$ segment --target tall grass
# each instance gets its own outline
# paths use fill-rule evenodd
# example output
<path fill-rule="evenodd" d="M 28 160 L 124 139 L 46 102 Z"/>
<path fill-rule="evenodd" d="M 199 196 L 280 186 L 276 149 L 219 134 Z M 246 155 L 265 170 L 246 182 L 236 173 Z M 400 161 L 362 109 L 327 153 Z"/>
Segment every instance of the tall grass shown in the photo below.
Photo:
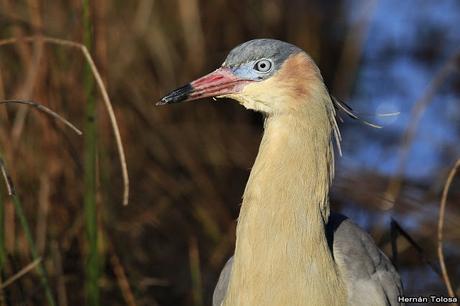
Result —
<path fill-rule="evenodd" d="M 97 152 L 96 115 L 96 101 L 94 91 L 94 81 L 89 64 L 85 63 L 83 75 L 84 81 L 84 89 L 86 100 L 84 148 L 84 211 L 86 231 L 86 235 L 88 246 L 86 261 L 85 265 L 86 273 L 86 280 L 85 284 L 87 304 L 93 306 L 99 305 L 100 296 L 98 283 L 100 275 L 100 261 L 98 249 L 98 229 L 96 199 L 96 156 Z M 92 27 L 90 11 L 90 0 L 83 0 L 83 43 L 90 51 L 92 47 Z"/>
<path fill-rule="evenodd" d="M 25 236 L 30 248 L 33 260 L 39 260 L 40 258 L 36 249 L 35 243 L 32 238 L 32 234 L 29 227 L 28 222 L 25 216 L 19 197 L 16 195 L 12 195 L 12 198 L 16 213 L 18 217 L 22 227 Z M 56 304 L 54 300 L 45 270 L 42 263 L 37 265 L 37 271 L 38 271 L 41 283 L 44 288 L 47 301 L 50 306 L 55 306 Z"/>
<path fill-rule="evenodd" d="M 16 215 L 18 218 L 25 236 L 28 243 L 33 260 L 36 261 L 40 260 L 40 257 L 37 251 L 35 243 L 32 237 L 31 231 L 21 203 L 19 197 L 16 193 L 13 188 L 10 196 L 12 200 L 15 210 Z M 56 305 L 48 280 L 45 270 L 42 263 L 37 265 L 37 270 L 39 274 L 41 284 L 44 288 L 47 301 L 49 306 L 54 306 Z M 3 246 L 3 236 L 0 247 L 3 249 L 0 252 L 2 253 L 0 259 L 2 259 L 0 267 L 1 268 L 4 262 L 5 256 L 5 252 Z M 1 166 L 6 168 L 2 156 L 0 155 Z M 6 170 L 4 173 L 6 180 Z M 3 207 L 2 212 L 1 216 L 3 216 Z M 1 231 L 3 232 L 3 228 Z"/>
<path fill-rule="evenodd" d="M 4 212 L 4 201 L 2 192 L 2 188 L 0 188 L 0 284 L 2 283 L 3 271 L 6 259 L 5 242 L 5 234 L 4 217 L 5 219 Z M 2 292 L 0 292 L 0 305 L 2 305 L 2 296 L 3 296 Z"/>

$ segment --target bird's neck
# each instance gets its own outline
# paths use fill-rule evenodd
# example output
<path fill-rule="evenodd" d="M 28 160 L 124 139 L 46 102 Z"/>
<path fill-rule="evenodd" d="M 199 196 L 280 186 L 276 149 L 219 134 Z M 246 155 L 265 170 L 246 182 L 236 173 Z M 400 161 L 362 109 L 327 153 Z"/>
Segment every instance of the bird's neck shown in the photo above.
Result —
<path fill-rule="evenodd" d="M 237 241 L 230 281 L 224 305 L 345 305 L 345 292 L 326 239 L 325 224 L 329 215 L 328 193 L 333 171 L 333 149 L 331 143 L 331 130 L 330 118 L 318 116 L 314 111 L 306 111 L 293 114 L 281 114 L 267 118 L 262 142 L 245 191 L 237 228 Z"/>

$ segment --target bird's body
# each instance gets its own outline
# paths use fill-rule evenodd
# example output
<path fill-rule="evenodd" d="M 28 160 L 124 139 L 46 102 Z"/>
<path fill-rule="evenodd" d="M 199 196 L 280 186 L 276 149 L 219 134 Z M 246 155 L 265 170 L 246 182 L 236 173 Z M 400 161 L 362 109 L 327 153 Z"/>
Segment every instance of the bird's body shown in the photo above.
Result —
<path fill-rule="evenodd" d="M 233 49 L 220 69 L 174 92 L 162 99 L 162 104 L 191 100 L 207 96 L 227 97 L 236 100 L 247 108 L 264 113 L 266 117 L 263 138 L 245 190 L 237 227 L 236 247 L 231 267 L 227 266 L 219 283 L 214 304 L 227 306 L 288 305 L 399 305 L 394 299 L 401 289 L 399 277 L 387 259 L 364 232 L 347 220 L 341 223 L 332 239 L 332 232 L 327 228 L 335 224 L 333 218 L 329 219 L 329 189 L 334 173 L 333 134 L 339 139 L 334 106 L 318 68 L 307 54 L 293 45 L 274 40 L 252 40 Z"/>
<path fill-rule="evenodd" d="M 386 256 L 378 249 L 370 236 L 364 231 L 344 216 L 336 213 L 331 213 L 329 220 L 326 226 L 326 235 L 329 244 L 332 248 L 333 255 L 339 270 L 344 279 L 347 295 L 347 302 L 342 305 L 356 306 L 367 305 L 402 305 L 398 301 L 398 296 L 402 296 L 402 289 L 399 276 Z M 231 257 L 224 267 L 221 273 L 213 295 L 213 306 L 221 306 L 227 291 L 228 285 L 233 264 L 233 257 Z M 288 305 L 320 305 L 308 298 L 306 301 L 294 300 Z M 305 278 L 309 278 L 309 275 L 304 275 Z"/>

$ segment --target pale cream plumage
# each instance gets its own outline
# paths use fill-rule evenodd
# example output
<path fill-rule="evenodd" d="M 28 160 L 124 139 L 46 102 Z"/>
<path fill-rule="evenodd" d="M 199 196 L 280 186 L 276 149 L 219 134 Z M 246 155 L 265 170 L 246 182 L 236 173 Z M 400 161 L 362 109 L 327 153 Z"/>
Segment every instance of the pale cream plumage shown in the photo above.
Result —
<path fill-rule="evenodd" d="M 249 108 L 264 111 L 267 115 L 264 134 L 257 157 L 246 187 L 237 227 L 237 240 L 232 272 L 226 297 L 222 305 L 308 305 L 335 305 L 346 305 L 345 287 L 329 250 L 324 230 L 329 214 L 328 192 L 333 172 L 333 151 L 331 139 L 334 125 L 331 121 L 334 116 L 334 109 L 319 72 L 310 58 L 305 53 L 300 53 L 285 61 L 283 69 L 267 81 L 247 85 L 239 95 L 231 96 Z M 289 71 L 297 71 L 297 75 L 292 75 Z M 286 287 L 279 284 L 291 284 Z"/>
<path fill-rule="evenodd" d="M 309 56 L 299 48 L 284 42 L 268 39 L 259 39 L 244 43 L 231 51 L 223 65 L 219 69 L 172 92 L 160 101 L 160 105 L 193 100 L 205 97 L 226 97 L 236 100 L 246 108 L 261 112 L 265 115 L 264 135 L 244 193 L 237 229 L 235 256 L 224 267 L 213 295 L 213 306 L 302 306 L 345 305 L 360 306 L 401 305 L 396 296 L 403 294 L 399 276 L 388 259 L 375 245 L 370 236 L 343 216 L 334 213 L 330 215 L 328 194 L 334 173 L 334 159 L 332 139 L 341 140 L 335 117 L 334 102 L 330 96 L 317 67 Z"/>

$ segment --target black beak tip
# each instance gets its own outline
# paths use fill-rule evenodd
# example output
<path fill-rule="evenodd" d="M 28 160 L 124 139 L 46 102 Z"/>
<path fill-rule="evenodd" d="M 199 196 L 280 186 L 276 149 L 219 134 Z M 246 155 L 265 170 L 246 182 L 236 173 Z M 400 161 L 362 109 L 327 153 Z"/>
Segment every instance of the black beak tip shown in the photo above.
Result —
<path fill-rule="evenodd" d="M 158 102 L 154 105 L 158 106 L 175 103 L 178 103 L 186 100 L 189 98 L 189 94 L 193 91 L 193 87 L 189 84 L 186 85 L 175 90 L 170 93 L 164 97 Z"/>
<path fill-rule="evenodd" d="M 155 106 L 160 106 L 168 104 L 168 100 L 166 98 L 162 98 L 161 100 L 155 103 Z"/>

